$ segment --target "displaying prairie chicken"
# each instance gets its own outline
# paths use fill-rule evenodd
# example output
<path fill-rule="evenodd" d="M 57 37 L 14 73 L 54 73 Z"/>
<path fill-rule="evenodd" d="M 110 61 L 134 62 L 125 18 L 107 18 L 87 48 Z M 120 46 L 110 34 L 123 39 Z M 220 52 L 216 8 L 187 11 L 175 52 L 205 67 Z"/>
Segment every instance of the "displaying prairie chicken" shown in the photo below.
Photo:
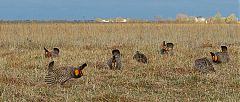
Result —
<path fill-rule="evenodd" d="M 212 61 L 215 63 L 225 63 L 229 62 L 230 59 L 229 56 L 227 49 L 227 47 L 225 46 L 221 46 L 221 51 L 219 52 L 214 52 L 216 53 L 210 52 L 210 53 L 212 57 Z"/>
<path fill-rule="evenodd" d="M 108 65 L 110 69 L 119 69 L 117 70 L 121 69 L 122 65 L 121 59 L 120 52 L 118 49 L 114 49 L 113 51 L 112 49 L 112 57 L 107 61 L 107 65 Z"/>
<path fill-rule="evenodd" d="M 161 46 L 160 53 L 160 54 L 164 55 L 165 54 L 169 55 L 167 54 L 173 55 L 173 50 L 174 44 L 172 43 L 166 43 L 164 40 Z"/>
<path fill-rule="evenodd" d="M 208 57 L 203 57 L 205 58 L 196 59 L 195 62 L 194 68 L 199 71 L 205 73 L 212 71 L 215 72 L 215 70 L 212 64 L 207 58 Z"/>
<path fill-rule="evenodd" d="M 136 51 L 135 56 L 134 54 L 133 59 L 139 62 L 145 63 L 146 65 L 147 61 L 147 58 L 144 54 L 139 52 L 140 51 Z"/>
<path fill-rule="evenodd" d="M 81 71 L 88 65 L 85 63 L 78 67 L 65 67 L 55 68 L 54 70 L 53 66 L 54 68 L 54 61 L 53 61 L 49 63 L 48 69 L 48 73 L 45 78 L 45 82 L 48 84 L 55 84 L 60 83 L 61 85 L 65 83 L 67 81 L 72 78 L 79 78 L 83 76 L 83 72 Z"/>
<path fill-rule="evenodd" d="M 45 56 L 46 58 L 50 58 L 57 57 L 58 56 L 60 51 L 59 50 L 58 48 L 54 48 L 52 49 L 54 50 L 50 51 L 44 47 L 45 52 Z"/>

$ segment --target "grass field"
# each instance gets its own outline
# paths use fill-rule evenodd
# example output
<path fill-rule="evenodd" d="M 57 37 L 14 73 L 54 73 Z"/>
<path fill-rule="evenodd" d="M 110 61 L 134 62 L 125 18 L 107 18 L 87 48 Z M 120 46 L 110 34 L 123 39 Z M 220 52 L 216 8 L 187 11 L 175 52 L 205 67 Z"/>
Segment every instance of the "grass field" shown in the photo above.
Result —
<path fill-rule="evenodd" d="M 146 23 L 9 23 L 0 23 L 0 101 L 69 101 L 132 101 L 130 102 L 148 101 L 240 101 L 240 25 L 232 24 L 168 24 Z M 44 78 L 47 73 L 47 69 L 48 63 L 52 60 L 44 57 L 44 47 L 50 48 L 57 47 L 60 49 L 60 56 L 53 59 L 56 66 L 77 66 L 85 62 L 89 65 L 84 70 L 85 74 L 84 78 L 70 80 L 63 85 L 48 85 L 44 82 Z M 228 45 L 231 61 L 225 64 L 215 65 L 216 73 L 202 74 L 193 70 L 194 59 L 205 57 L 211 58 L 209 51 L 220 51 L 220 45 Z M 122 70 L 109 70 L 105 63 L 111 56 L 111 50 L 116 48 L 122 52 L 123 67 Z M 160 46 L 163 40 L 174 43 L 174 56 L 166 56 L 164 57 L 159 54 Z M 137 62 L 132 59 L 133 55 L 137 50 L 145 54 L 149 59 L 149 63 L 145 65 Z"/>

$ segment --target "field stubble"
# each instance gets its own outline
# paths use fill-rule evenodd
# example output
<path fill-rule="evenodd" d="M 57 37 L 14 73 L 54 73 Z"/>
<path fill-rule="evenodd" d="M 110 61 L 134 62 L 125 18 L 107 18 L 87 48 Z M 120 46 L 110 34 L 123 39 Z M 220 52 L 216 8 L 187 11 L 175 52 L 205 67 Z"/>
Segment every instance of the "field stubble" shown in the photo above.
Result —
<path fill-rule="evenodd" d="M 168 24 L 146 23 L 120 23 L 116 24 L 92 23 L 12 23 L 1 23 L 0 28 L 0 100 L 5 101 L 168 101 L 233 101 L 240 100 L 240 73 L 239 69 L 240 63 L 239 57 L 240 45 L 240 26 L 235 24 L 230 25 L 226 24 Z M 77 66 L 85 62 L 89 65 L 84 70 L 85 74 L 84 79 L 74 79 L 67 82 L 63 85 L 54 85 L 50 86 L 44 83 L 44 77 L 47 73 L 47 66 L 51 59 L 44 58 L 44 47 L 50 48 L 57 47 L 60 49 L 60 57 L 54 58 L 56 66 L 61 66 L 70 65 Z M 220 45 L 228 45 L 231 61 L 226 64 L 214 65 L 216 73 L 203 74 L 193 71 L 192 67 L 195 59 L 205 57 L 210 58 L 210 51 L 220 51 Z M 106 61 L 111 55 L 111 50 L 117 48 L 122 52 L 123 68 L 119 71 L 109 70 L 106 65 Z M 175 43 L 174 50 L 174 56 L 159 56 L 160 44 L 164 41 Z M 142 52 L 149 58 L 149 63 L 145 65 L 137 62 L 132 59 L 134 52 L 138 50 Z"/>

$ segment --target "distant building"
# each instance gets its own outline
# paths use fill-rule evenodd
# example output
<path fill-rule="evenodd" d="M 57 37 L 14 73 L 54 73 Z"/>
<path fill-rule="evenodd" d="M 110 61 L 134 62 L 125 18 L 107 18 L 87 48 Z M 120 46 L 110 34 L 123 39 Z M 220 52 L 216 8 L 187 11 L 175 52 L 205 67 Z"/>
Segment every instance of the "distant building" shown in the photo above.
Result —
<path fill-rule="evenodd" d="M 111 22 L 108 20 L 103 20 L 105 19 L 101 20 L 101 22 Z"/>
<path fill-rule="evenodd" d="M 199 17 L 195 17 L 195 22 L 200 23 L 206 23 L 207 24 L 208 23 L 206 19 L 207 18 L 205 18 L 201 16 L 197 16 Z"/>
<path fill-rule="evenodd" d="M 102 22 L 106 23 L 113 22 L 127 22 L 128 20 L 124 18 L 120 18 L 106 19 L 102 19 L 98 18 L 100 19 L 96 19 L 96 22 Z"/>
<path fill-rule="evenodd" d="M 111 20 L 113 21 L 111 22 L 127 22 L 127 19 L 123 18 L 116 18 Z"/>
<path fill-rule="evenodd" d="M 118 22 L 127 22 L 127 19 L 123 19 Z"/>

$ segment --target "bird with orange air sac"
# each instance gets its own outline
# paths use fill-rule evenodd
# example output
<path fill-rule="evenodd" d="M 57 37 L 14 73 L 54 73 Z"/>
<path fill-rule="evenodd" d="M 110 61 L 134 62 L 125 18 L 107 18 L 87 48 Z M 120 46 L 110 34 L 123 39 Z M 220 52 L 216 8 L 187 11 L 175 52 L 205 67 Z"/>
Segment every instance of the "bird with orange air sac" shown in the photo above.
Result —
<path fill-rule="evenodd" d="M 53 61 L 49 63 L 48 69 L 48 73 L 45 78 L 45 82 L 48 84 L 55 84 L 60 83 L 61 85 L 65 83 L 67 81 L 73 78 L 79 78 L 85 75 L 83 75 L 83 69 L 88 65 L 85 63 L 78 67 L 63 67 L 55 68 L 54 70 L 53 66 L 54 68 L 54 61 Z"/>
<path fill-rule="evenodd" d="M 212 57 L 212 60 L 213 62 L 218 64 L 219 63 L 225 63 L 229 62 L 230 58 L 229 57 L 228 51 L 226 46 L 221 46 L 221 51 L 219 52 L 214 52 L 216 53 L 210 52 L 210 53 Z"/>

